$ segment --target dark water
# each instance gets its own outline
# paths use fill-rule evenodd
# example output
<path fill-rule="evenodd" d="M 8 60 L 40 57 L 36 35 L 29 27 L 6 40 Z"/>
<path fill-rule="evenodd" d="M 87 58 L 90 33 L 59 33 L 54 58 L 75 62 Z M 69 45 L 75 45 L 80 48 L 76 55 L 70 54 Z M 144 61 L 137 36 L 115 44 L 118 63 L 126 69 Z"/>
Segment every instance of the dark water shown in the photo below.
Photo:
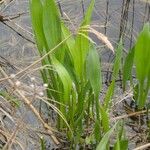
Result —
<path fill-rule="evenodd" d="M 120 31 L 121 14 L 123 2 L 123 0 L 100 0 L 96 0 L 95 9 L 94 8 L 93 19 L 93 24 L 95 24 L 99 26 L 97 29 L 108 36 L 110 41 L 115 45 L 116 42 L 118 42 Z M 5 9 L 1 5 L 1 14 L 5 16 L 6 15 L 15 15 L 20 13 L 24 13 L 26 14 L 22 15 L 16 19 L 12 20 L 12 22 L 7 22 L 8 24 L 20 33 L 24 35 L 25 37 L 26 38 L 33 41 L 32 35 L 28 32 L 31 32 L 31 27 L 29 13 L 28 1 L 22 0 L 13 0 Z M 148 15 L 149 14 L 145 13 L 150 8 L 146 8 L 146 4 L 147 3 L 141 2 L 138 0 L 128 0 L 130 2 L 128 10 L 128 15 L 126 27 L 125 38 L 125 44 L 126 48 L 128 48 L 130 44 L 131 33 L 133 35 L 132 40 L 134 41 L 138 33 L 142 28 L 144 21 L 148 20 Z M 0 22 L 0 35 L 1 39 L 0 54 L 5 56 L 9 55 L 14 57 L 14 53 L 17 52 L 17 56 L 23 55 L 24 57 L 24 53 L 28 56 L 28 48 L 31 48 L 32 43 L 27 41 L 23 39 L 14 32 L 8 27 Z M 88 5 L 90 0 L 83 1 L 83 3 L 79 0 L 74 1 L 72 0 L 61 0 L 59 2 L 62 9 L 70 18 L 77 26 L 84 15 L 85 14 L 83 14 Z M 107 21 L 107 27 L 105 28 L 100 26 L 105 25 Z M 25 28 L 25 31 L 19 27 L 20 25 L 24 30 Z M 25 50 L 24 52 L 22 47 L 23 45 Z M 15 23 L 19 25 L 19 26 L 18 26 L 13 23 Z M 134 5 L 134 9 L 133 11 L 133 7 Z M 133 29 L 132 31 L 132 27 L 133 25 Z M 30 52 L 32 53 L 32 49 L 31 51 Z M 145 8 L 147 9 L 146 11 Z M 134 14 L 134 19 L 133 17 Z"/>
<path fill-rule="evenodd" d="M 143 24 L 148 18 L 149 12 L 148 14 L 149 8 L 147 3 L 136 0 L 96 0 L 95 6 L 93 14 L 93 21 L 92 23 L 98 25 L 97 30 L 107 35 L 107 36 L 114 46 L 115 46 L 119 39 L 121 22 L 126 22 L 125 28 L 124 39 L 125 47 L 126 49 L 130 48 L 133 44 L 139 32 L 142 28 Z M 32 43 L 33 42 L 28 42 L 25 38 L 31 41 L 35 41 L 33 39 L 29 14 L 28 0 L 13 0 L 5 9 L 3 4 L 1 7 L 1 14 L 5 16 L 14 16 L 18 14 L 26 13 L 15 19 L 10 22 L 5 22 L 10 26 L 19 33 L 23 35 L 23 37 L 19 36 L 18 34 L 8 27 L 2 23 L 0 23 L 0 54 L 10 59 L 15 63 L 18 64 L 22 61 L 26 64 L 26 60 L 31 61 L 31 57 L 36 56 L 36 52 Z M 75 27 L 79 25 L 81 20 L 90 1 L 90 0 L 83 1 L 79 0 L 74 1 L 72 0 L 62 0 L 58 2 L 60 3 L 61 9 L 65 12 L 75 25 Z M 123 4 L 123 1 L 129 1 L 129 7 L 127 11 L 127 15 L 126 19 L 121 20 Z M 98 39 L 94 38 L 96 42 L 101 44 Z M 20 59 L 16 60 L 14 59 L 19 57 Z M 107 26 L 105 28 L 100 26 Z M 101 49 L 102 51 L 105 49 Z"/>

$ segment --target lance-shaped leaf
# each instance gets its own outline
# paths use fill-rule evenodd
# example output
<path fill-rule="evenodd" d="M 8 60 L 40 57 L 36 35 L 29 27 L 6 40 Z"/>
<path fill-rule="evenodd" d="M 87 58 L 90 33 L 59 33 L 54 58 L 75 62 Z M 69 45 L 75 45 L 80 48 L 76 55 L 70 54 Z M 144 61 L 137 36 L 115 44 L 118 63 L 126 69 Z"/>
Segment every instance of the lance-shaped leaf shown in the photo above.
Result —
<path fill-rule="evenodd" d="M 114 130 L 116 127 L 118 123 L 118 122 L 105 134 L 100 142 L 97 147 L 96 150 L 106 150 L 107 145 L 110 138 L 110 137 L 114 131 Z"/>
<path fill-rule="evenodd" d="M 107 92 L 106 93 L 104 101 L 104 105 L 105 109 L 108 109 L 109 104 L 111 101 L 111 99 L 114 93 L 115 85 L 115 80 L 117 79 L 120 67 L 122 55 L 122 48 L 123 50 L 122 43 L 122 39 L 119 43 L 118 47 L 116 51 L 116 56 L 114 64 L 112 77 L 112 81 L 109 87 L 108 88 Z"/>
<path fill-rule="evenodd" d="M 65 103 L 63 104 L 67 104 L 67 102 L 68 102 L 70 98 L 70 94 L 72 86 L 72 81 L 69 74 L 63 65 L 54 57 L 52 57 L 52 62 L 55 69 L 62 83 L 63 87 L 63 91 L 61 91 L 62 93 L 60 94 L 63 94 L 63 99 L 61 100 Z"/>
<path fill-rule="evenodd" d="M 61 22 L 59 13 L 58 9 L 54 0 L 45 0 L 43 7 L 43 27 L 45 36 L 48 46 L 48 48 L 49 50 L 53 48 L 57 45 L 62 41 L 61 30 Z M 59 61 L 62 60 L 63 60 L 64 56 L 64 50 L 62 46 L 60 47 L 55 51 L 55 55 Z"/>
<path fill-rule="evenodd" d="M 77 34 L 77 38 L 76 36 L 74 51 L 76 51 L 72 53 L 76 54 L 72 57 L 74 57 L 74 64 L 76 72 L 78 77 L 83 78 L 83 76 L 85 72 L 84 65 L 85 67 L 85 62 L 87 55 L 87 54 L 89 50 L 90 42 L 88 38 L 85 37 L 88 36 L 88 31 L 81 31 L 80 28 Z M 96 0 L 92 0 L 88 9 L 85 15 L 85 17 L 81 25 L 81 29 L 84 26 L 86 26 L 90 24 L 91 18 L 92 13 L 95 1 Z M 84 35 L 86 36 L 83 36 Z"/>
<path fill-rule="evenodd" d="M 136 71 L 137 79 L 138 77 L 140 83 L 144 82 L 145 79 L 148 75 L 150 68 L 150 58 L 149 60 L 150 52 L 150 25 L 148 24 L 147 23 L 144 27 L 143 31 L 140 34 L 137 40 L 137 42 L 135 46 L 135 59 Z"/>
<path fill-rule="evenodd" d="M 103 131 L 105 133 L 109 130 L 109 126 L 110 124 L 109 123 L 109 119 L 108 112 L 106 111 L 104 107 L 100 106 L 100 110 L 102 123 Z"/>
<path fill-rule="evenodd" d="M 131 77 L 133 64 L 134 56 L 134 52 L 135 48 L 133 47 L 129 52 L 125 60 L 124 66 L 123 69 L 123 88 L 125 91 L 126 83 Z"/>
<path fill-rule="evenodd" d="M 43 50 L 46 44 L 45 38 L 43 30 L 42 18 L 43 16 L 43 7 L 40 0 L 31 0 L 30 3 L 30 9 L 31 15 L 32 25 L 35 35 L 37 45 L 40 53 L 42 53 Z"/>
<path fill-rule="evenodd" d="M 86 66 L 87 78 L 89 81 L 92 87 L 95 97 L 98 98 L 100 93 L 101 85 L 102 87 L 101 72 L 101 68 L 100 63 L 99 56 L 96 50 L 92 45 L 91 47 L 88 54 Z"/>
<path fill-rule="evenodd" d="M 146 101 L 149 88 L 149 83 L 148 78 L 149 80 L 150 66 L 150 57 L 149 59 L 150 53 L 150 26 L 148 22 L 144 27 L 142 32 L 140 34 L 138 38 L 137 42 L 135 46 L 135 58 L 136 72 L 137 78 L 139 82 L 139 95 L 137 103 L 138 103 L 138 106 L 140 109 L 143 108 Z"/>

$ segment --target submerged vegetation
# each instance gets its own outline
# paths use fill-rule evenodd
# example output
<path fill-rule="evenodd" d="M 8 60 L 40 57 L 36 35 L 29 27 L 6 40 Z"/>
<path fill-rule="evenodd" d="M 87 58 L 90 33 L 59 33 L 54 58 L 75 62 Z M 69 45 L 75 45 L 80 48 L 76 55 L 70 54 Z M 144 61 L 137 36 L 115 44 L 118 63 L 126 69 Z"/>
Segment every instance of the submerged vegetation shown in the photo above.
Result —
<path fill-rule="evenodd" d="M 134 120 L 138 120 L 139 125 L 144 124 L 146 135 L 145 139 L 149 143 L 150 135 L 150 129 L 149 112 L 150 104 L 149 100 L 150 80 L 150 24 L 146 23 L 139 34 L 133 47 L 128 51 L 127 56 L 124 52 L 124 37 L 120 33 L 118 42 L 114 48 L 107 36 L 96 30 L 96 26 L 91 24 L 92 16 L 95 4 L 95 0 L 91 0 L 79 27 L 73 31 L 63 19 L 61 11 L 57 4 L 57 0 L 30 0 L 30 13 L 35 40 L 40 58 L 31 65 L 15 74 L 8 75 L 0 65 L 0 70 L 4 78 L 0 79 L 0 82 L 7 80 L 12 88 L 10 93 L 4 90 L 0 91 L 0 96 L 16 109 L 23 107 L 19 99 L 22 99 L 24 104 L 28 106 L 33 113 L 46 130 L 46 133 L 40 130 L 38 131 L 40 150 L 50 149 L 46 145 L 48 140 L 45 135 L 49 135 L 57 149 L 69 149 L 124 150 L 129 149 L 130 138 L 126 134 L 127 127 L 124 118 L 130 118 Z M 115 57 L 111 67 L 111 74 L 108 84 L 103 82 L 104 77 L 102 59 L 97 49 L 98 45 L 93 40 L 93 35 L 97 37 Z M 40 80 L 42 80 L 42 86 L 39 86 L 34 77 L 30 79 L 31 83 L 30 87 L 25 86 L 20 82 L 20 78 L 28 74 L 27 70 L 40 63 L 41 67 L 34 70 L 40 70 Z M 3 141 L 3 150 L 10 149 L 14 143 L 23 149 L 24 148 L 15 137 L 19 129 L 24 125 L 22 118 L 17 125 L 13 134 L 9 135 L 6 131 L 1 133 L 7 133 L 6 143 Z M 114 107 L 118 101 L 125 101 L 125 110 L 128 114 L 121 116 L 118 112 L 114 113 Z M 125 95 L 123 99 L 115 95 L 118 88 L 120 93 Z M 36 98 L 39 102 L 40 108 L 38 111 L 34 102 Z M 150 144 L 148 143 L 134 150 L 148 148 Z M 129 105 L 126 101 L 129 89 L 131 89 L 131 94 L 129 97 Z M 13 122 L 13 118 L 7 113 L 4 114 Z M 122 24 L 121 30 L 124 30 L 124 21 Z M 143 131 L 137 124 L 137 128 L 143 132 Z M 140 114 L 146 113 L 144 117 Z M 112 113 L 116 116 L 112 118 Z M 47 120 L 43 116 L 48 116 Z M 72 23 L 68 16 L 67 19 Z M 118 98 L 117 102 L 113 102 Z M 33 93 L 33 100 L 31 97 Z M 51 120 L 50 123 L 46 121 Z M 133 129 L 135 127 L 131 125 Z"/>

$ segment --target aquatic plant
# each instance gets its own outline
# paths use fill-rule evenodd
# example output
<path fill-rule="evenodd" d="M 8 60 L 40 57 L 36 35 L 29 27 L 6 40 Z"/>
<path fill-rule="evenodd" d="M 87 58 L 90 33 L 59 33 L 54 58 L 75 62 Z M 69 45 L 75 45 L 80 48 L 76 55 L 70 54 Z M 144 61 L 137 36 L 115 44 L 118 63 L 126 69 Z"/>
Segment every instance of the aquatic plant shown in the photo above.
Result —
<path fill-rule="evenodd" d="M 95 0 L 91 0 L 91 2 L 87 10 L 84 18 L 76 34 L 73 35 L 61 19 L 57 6 L 54 0 L 49 1 L 49 0 L 42 1 L 38 0 L 31 0 L 30 5 L 32 24 L 38 49 L 42 59 L 41 60 L 42 65 L 51 66 L 47 69 L 41 70 L 41 74 L 43 81 L 48 84 L 47 92 L 47 96 L 49 99 L 53 99 L 58 102 L 56 106 L 60 114 L 57 117 L 57 128 L 62 131 L 66 132 L 68 138 L 71 142 L 71 146 L 75 148 L 79 144 L 83 141 L 88 142 L 92 144 L 97 144 L 101 141 L 103 134 L 107 134 L 113 130 L 110 128 L 109 119 L 109 107 L 111 103 L 111 99 L 113 95 L 115 86 L 115 81 L 117 77 L 119 71 L 122 52 L 122 44 L 121 41 L 116 51 L 116 58 L 114 66 L 113 80 L 109 88 L 105 98 L 104 105 L 101 104 L 99 99 L 100 91 L 102 87 L 101 66 L 99 56 L 95 45 L 92 40 L 89 36 L 89 32 L 97 35 L 113 51 L 113 47 L 105 36 L 99 33 L 94 29 L 90 27 L 90 23 Z M 87 129 L 93 125 L 93 131 L 89 134 L 86 133 L 85 128 Z M 106 145 L 109 141 L 109 136 L 106 136 L 107 142 L 105 141 Z M 66 130 L 67 127 L 70 130 Z"/>
<path fill-rule="evenodd" d="M 131 79 L 133 67 L 135 64 L 136 76 L 137 82 L 135 86 L 133 85 L 134 86 L 135 96 L 134 94 L 135 99 L 138 109 L 143 109 L 146 103 L 147 103 L 147 99 L 150 86 L 150 57 L 149 59 L 150 53 L 150 24 L 148 23 L 146 24 L 145 24 L 141 33 L 140 33 L 134 46 L 129 52 L 126 58 L 124 65 L 123 78 L 123 82 L 124 88 L 125 90 L 126 81 L 130 79 L 132 82 L 132 77 Z"/>

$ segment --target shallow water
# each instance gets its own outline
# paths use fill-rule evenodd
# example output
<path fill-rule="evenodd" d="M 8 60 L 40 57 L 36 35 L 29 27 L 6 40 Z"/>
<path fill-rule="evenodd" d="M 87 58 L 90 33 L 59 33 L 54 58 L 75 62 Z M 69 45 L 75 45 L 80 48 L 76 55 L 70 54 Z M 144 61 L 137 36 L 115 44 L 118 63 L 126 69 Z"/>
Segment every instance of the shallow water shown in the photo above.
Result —
<path fill-rule="evenodd" d="M 1 4 L 1 14 L 5 16 L 7 15 L 9 16 L 13 15 L 14 16 L 17 14 L 26 13 L 15 19 L 10 22 L 5 22 L 10 26 L 14 28 L 17 32 L 22 34 L 23 38 L 11 29 L 2 23 L 0 23 L 0 55 L 4 56 L 9 59 L 15 64 L 20 64 L 20 62 L 24 62 L 26 65 L 26 59 L 32 62 L 31 56 L 33 57 L 37 56 L 36 54 L 35 47 L 32 43 L 24 39 L 26 38 L 29 40 L 34 41 L 33 39 L 29 14 L 28 0 L 14 0 L 10 3 L 6 4 L 6 8 Z M 122 6 L 123 0 L 96 0 L 95 8 L 93 15 L 93 24 L 97 24 L 97 30 L 107 35 L 109 39 L 115 47 L 119 39 L 120 29 L 121 16 Z M 148 15 L 149 7 L 145 8 L 147 4 L 138 0 L 130 0 L 130 5 L 128 11 L 128 15 L 126 27 L 125 38 L 124 42 L 125 44 L 125 48 L 127 49 L 134 43 L 136 36 L 137 38 L 138 32 L 142 29 L 143 23 L 148 19 Z M 90 0 L 83 1 L 83 3 L 79 0 L 74 1 L 72 0 L 63 0 L 59 2 L 62 9 L 69 17 L 75 25 L 75 27 L 79 25 L 82 18 L 88 5 Z M 94 38 L 95 42 L 102 44 L 97 38 Z M 102 26 L 106 25 L 106 28 L 102 27 Z M 19 58 L 18 61 L 14 58 Z M 131 37 L 133 42 L 131 44 Z M 131 29 L 133 25 L 133 30 Z M 108 10 L 108 12 L 105 11 Z M 133 4 L 134 1 L 134 6 Z M 133 11 L 134 8 L 134 13 Z"/>

